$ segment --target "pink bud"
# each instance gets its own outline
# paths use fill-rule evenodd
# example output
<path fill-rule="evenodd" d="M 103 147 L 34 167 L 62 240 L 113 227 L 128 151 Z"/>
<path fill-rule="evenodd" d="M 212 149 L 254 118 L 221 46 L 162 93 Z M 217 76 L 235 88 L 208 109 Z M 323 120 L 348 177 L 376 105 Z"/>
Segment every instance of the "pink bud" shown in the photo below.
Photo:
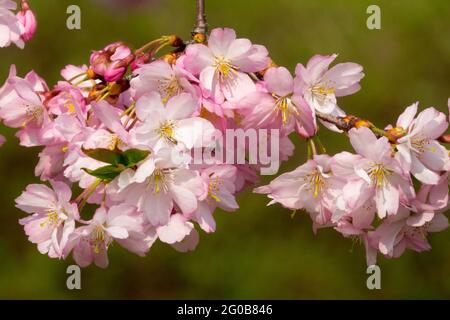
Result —
<path fill-rule="evenodd" d="M 24 27 L 24 31 L 21 35 L 21 37 L 24 41 L 28 41 L 31 40 L 37 28 L 37 21 L 35 16 L 33 12 L 30 8 L 27 2 L 27 1 L 23 0 L 22 3 L 22 10 L 16 14 L 19 21 Z"/>
<path fill-rule="evenodd" d="M 95 51 L 91 54 L 90 61 L 91 68 L 97 75 L 102 76 L 105 80 L 109 82 L 113 82 L 121 79 L 126 72 L 128 67 L 132 62 L 134 60 L 134 56 L 131 51 L 129 47 L 120 42 L 116 42 L 107 46 L 103 50 Z"/>

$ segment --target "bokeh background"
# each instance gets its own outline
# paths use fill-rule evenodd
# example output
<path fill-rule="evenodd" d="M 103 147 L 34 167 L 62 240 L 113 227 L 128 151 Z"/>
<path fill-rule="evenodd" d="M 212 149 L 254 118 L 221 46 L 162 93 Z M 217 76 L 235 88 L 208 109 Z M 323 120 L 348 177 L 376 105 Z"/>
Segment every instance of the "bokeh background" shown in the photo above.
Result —
<path fill-rule="evenodd" d="M 267 198 L 247 192 L 240 197 L 241 209 L 234 213 L 217 212 L 218 231 L 210 235 L 203 234 L 196 252 L 182 254 L 161 243 L 154 245 L 147 258 L 140 258 L 114 245 L 110 251 L 110 267 L 106 270 L 90 267 L 82 271 L 82 291 L 69 291 L 66 287 L 66 268 L 73 260 L 58 261 L 39 254 L 35 246 L 28 242 L 17 220 L 24 215 L 13 206 L 14 200 L 29 183 L 37 181 L 33 174 L 38 149 L 24 149 L 19 147 L 13 131 L 2 127 L 0 133 L 7 136 L 8 141 L 0 150 L 0 298 L 62 299 L 91 298 L 251 299 L 388 298 L 450 298 L 450 231 L 430 236 L 434 250 L 420 254 L 408 252 L 398 260 L 379 259 L 382 272 L 382 290 L 370 291 L 366 288 L 366 268 L 363 248 L 331 230 L 322 230 L 314 237 L 310 220 L 305 214 L 298 214 L 292 219 L 289 212 L 278 206 L 266 207 Z M 450 91 L 450 25 L 448 20 L 450 5 L 449 0 L 387 0 L 383 1 L 367 0 L 207 0 L 210 26 L 227 26 L 235 28 L 240 36 L 267 46 L 275 60 L 293 70 L 298 62 L 305 62 L 314 54 L 340 53 L 339 62 L 356 61 L 365 67 L 366 78 L 362 81 L 363 89 L 355 95 L 340 99 L 340 105 L 350 113 L 364 116 L 383 126 L 394 121 L 403 108 L 420 99 L 422 108 L 433 106 L 445 112 Z M 22 50 L 12 47 L 0 50 L 0 81 L 4 82 L 10 64 L 16 63 L 20 76 L 33 69 L 53 85 L 59 78 L 59 70 L 66 64 L 85 64 L 92 49 L 99 49 L 116 40 L 124 40 L 136 48 L 150 40 L 164 34 L 177 34 L 188 38 L 194 17 L 195 0 L 80 0 L 28 0 L 40 19 L 36 37 Z M 66 27 L 66 7 L 71 4 L 79 4 L 82 12 L 82 30 L 69 31 Z M 366 9 L 371 3 L 380 5 L 382 13 L 382 29 L 371 31 L 366 28 Z M 322 138 L 331 154 L 350 146 L 344 137 L 323 131 Z M 294 169 L 305 160 L 305 144 L 296 138 L 297 149 L 292 159 L 281 167 L 282 172 Z"/>

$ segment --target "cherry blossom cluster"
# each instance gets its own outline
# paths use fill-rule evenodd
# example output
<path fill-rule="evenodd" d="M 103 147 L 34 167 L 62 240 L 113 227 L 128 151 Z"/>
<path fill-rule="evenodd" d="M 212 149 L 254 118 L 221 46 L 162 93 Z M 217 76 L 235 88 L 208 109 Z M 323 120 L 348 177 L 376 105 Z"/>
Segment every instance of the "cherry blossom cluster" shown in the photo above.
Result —
<path fill-rule="evenodd" d="M 432 249 L 426 237 L 431 233 L 443 231 L 449 226 L 448 218 L 443 213 L 448 209 L 450 153 L 438 140 L 447 140 L 443 136 L 448 127 L 447 116 L 433 108 L 427 108 L 418 114 L 418 102 L 407 108 L 399 117 L 395 126 L 389 126 L 384 130 L 375 129 L 365 121 L 348 131 L 348 137 L 356 153 L 342 152 L 332 156 L 325 154 L 316 154 L 304 164 L 293 171 L 279 176 L 268 185 L 255 189 L 255 192 L 266 194 L 272 199 L 271 203 L 279 203 L 292 210 L 303 209 L 308 212 L 313 222 L 314 231 L 320 228 L 332 227 L 345 237 L 349 237 L 364 244 L 366 249 L 366 258 L 368 266 L 376 264 L 378 252 L 388 258 L 396 258 L 402 255 L 406 249 L 420 252 Z"/>
<path fill-rule="evenodd" d="M 92 53 L 87 66 L 67 66 L 60 72 L 63 79 L 51 89 L 33 70 L 21 79 L 12 65 L 7 81 L 0 90 L 0 118 L 6 126 L 16 128 L 20 144 L 25 147 L 42 147 L 35 173 L 44 183 L 30 185 L 16 200 L 17 207 L 30 215 L 20 220 L 30 241 L 38 246 L 38 250 L 52 258 L 64 259 L 71 255 L 77 264 L 84 267 L 94 263 L 101 268 L 108 265 L 108 250 L 113 242 L 143 257 L 157 240 L 170 245 L 180 252 L 194 250 L 199 240 L 198 228 L 207 233 L 216 231 L 214 213 L 217 208 L 231 212 L 238 209 L 236 198 L 246 187 L 256 185 L 261 164 L 253 162 L 250 156 L 242 163 L 212 157 L 212 161 L 193 162 L 197 152 L 217 154 L 217 145 L 226 154 L 250 149 L 250 144 L 219 143 L 219 136 L 232 130 L 251 131 L 268 130 L 279 139 L 280 149 L 270 151 L 281 161 L 286 161 L 294 152 L 291 135 L 298 135 L 308 141 L 308 161 L 294 171 L 275 178 L 268 186 L 256 188 L 254 192 L 267 194 L 272 200 L 291 210 L 304 210 L 310 214 L 314 228 L 332 227 L 345 236 L 360 239 L 366 244 L 369 264 L 374 264 L 377 250 L 388 257 L 397 257 L 407 248 L 419 251 L 430 249 L 425 235 L 447 228 L 449 222 L 442 213 L 448 206 L 448 172 L 450 164 L 448 151 L 440 142 L 448 126 L 447 116 L 431 107 L 417 114 L 417 103 L 407 108 L 395 125 L 380 130 L 370 122 L 346 114 L 337 104 L 337 97 L 356 93 L 364 76 L 362 67 L 355 63 L 340 63 L 331 67 L 337 55 L 313 56 L 306 65 L 298 64 L 294 75 L 271 60 L 265 47 L 237 37 L 233 29 L 219 28 L 211 31 L 210 35 L 195 34 L 192 41 L 186 42 L 175 36 L 163 36 L 134 51 L 122 42 L 114 43 Z M 326 129 L 347 135 L 357 154 L 345 152 L 332 156 L 326 155 L 318 137 L 320 121 Z M 270 137 L 260 138 L 257 145 L 267 145 Z M 170 53 L 160 54 L 169 47 L 173 49 Z"/>
<path fill-rule="evenodd" d="M 192 163 L 192 153 L 215 144 L 217 132 L 239 127 L 240 119 L 234 109 L 241 98 L 258 89 L 253 77 L 269 65 L 268 51 L 263 47 L 251 44 L 249 40 L 237 38 L 232 29 L 217 29 L 212 31 L 208 44 L 199 36 L 199 43 L 186 44 L 175 36 L 164 36 L 134 51 L 119 41 L 91 54 L 88 66 L 66 66 L 61 73 L 63 79 L 51 89 L 33 70 L 22 78 L 17 76 L 15 66 L 11 67 L 10 74 L 0 93 L 0 118 L 6 126 L 16 128 L 20 144 L 25 147 L 42 147 L 35 173 L 45 184 L 31 184 L 16 200 L 17 207 L 30 215 L 20 220 L 30 241 L 36 244 L 40 252 L 54 258 L 64 259 L 71 255 L 82 268 L 93 263 L 102 268 L 108 265 L 107 250 L 113 242 L 143 257 L 157 239 L 181 251 L 194 250 L 199 239 L 196 225 L 207 233 L 214 232 L 216 225 L 213 215 L 216 208 L 234 212 L 238 207 L 235 197 L 247 186 L 256 183 L 258 166 L 245 163 L 234 164 L 215 161 L 207 163 Z M 163 47 L 175 47 L 173 52 L 163 55 L 158 54 Z M 280 156 L 285 160 L 293 149 L 292 145 Z"/>

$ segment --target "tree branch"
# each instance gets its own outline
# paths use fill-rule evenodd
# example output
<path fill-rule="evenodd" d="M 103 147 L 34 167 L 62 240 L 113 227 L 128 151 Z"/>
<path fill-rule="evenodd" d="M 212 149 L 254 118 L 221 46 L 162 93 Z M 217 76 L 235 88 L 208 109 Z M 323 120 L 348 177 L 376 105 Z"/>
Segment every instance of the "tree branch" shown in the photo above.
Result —
<path fill-rule="evenodd" d="M 394 144 L 399 137 L 393 132 L 384 130 L 377 127 L 374 124 L 367 120 L 361 119 L 357 117 L 352 115 L 348 115 L 343 117 L 338 117 L 316 111 L 316 116 L 321 120 L 335 125 L 339 129 L 345 132 L 349 132 L 352 128 L 367 127 L 373 131 L 376 136 L 380 137 L 385 136 Z"/>
<path fill-rule="evenodd" d="M 206 35 L 208 28 L 206 16 L 205 5 L 205 0 L 196 0 L 197 6 L 197 11 L 196 24 L 193 30 L 192 31 L 192 35 L 194 36 L 198 34 Z"/>

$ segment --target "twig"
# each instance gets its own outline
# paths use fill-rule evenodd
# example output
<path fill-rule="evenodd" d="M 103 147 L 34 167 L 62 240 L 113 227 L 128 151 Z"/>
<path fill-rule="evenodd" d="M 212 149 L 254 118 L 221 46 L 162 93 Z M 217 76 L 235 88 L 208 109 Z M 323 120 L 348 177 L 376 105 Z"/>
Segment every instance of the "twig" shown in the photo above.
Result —
<path fill-rule="evenodd" d="M 395 135 L 388 131 L 378 128 L 374 124 L 367 120 L 361 119 L 357 117 L 352 115 L 348 115 L 343 117 L 338 117 L 316 111 L 316 117 L 324 121 L 335 125 L 339 129 L 345 132 L 349 132 L 352 128 L 367 127 L 373 131 L 376 136 L 381 137 L 383 136 L 388 138 L 392 143 L 395 143 L 399 137 Z"/>
<path fill-rule="evenodd" d="M 208 29 L 205 7 L 205 0 L 196 0 L 197 6 L 197 11 L 196 24 L 193 30 L 192 31 L 192 35 L 201 34 L 205 35 L 207 33 Z"/>

